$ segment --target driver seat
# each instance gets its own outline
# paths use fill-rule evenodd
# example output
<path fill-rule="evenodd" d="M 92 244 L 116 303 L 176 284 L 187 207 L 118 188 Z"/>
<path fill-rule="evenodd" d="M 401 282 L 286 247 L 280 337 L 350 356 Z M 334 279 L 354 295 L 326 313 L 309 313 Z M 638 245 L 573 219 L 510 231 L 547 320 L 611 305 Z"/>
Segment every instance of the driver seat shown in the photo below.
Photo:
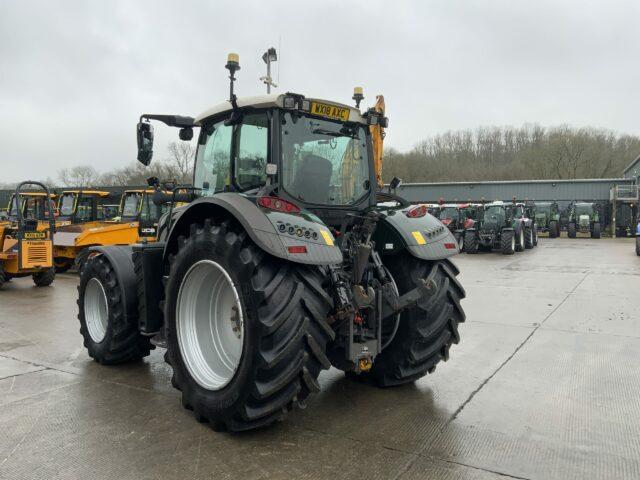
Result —
<path fill-rule="evenodd" d="M 332 163 L 325 158 L 312 154 L 308 154 L 304 158 L 300 166 L 297 171 L 293 184 L 294 189 L 302 198 L 306 202 L 320 204 L 327 204 L 328 200 L 332 173 Z"/>

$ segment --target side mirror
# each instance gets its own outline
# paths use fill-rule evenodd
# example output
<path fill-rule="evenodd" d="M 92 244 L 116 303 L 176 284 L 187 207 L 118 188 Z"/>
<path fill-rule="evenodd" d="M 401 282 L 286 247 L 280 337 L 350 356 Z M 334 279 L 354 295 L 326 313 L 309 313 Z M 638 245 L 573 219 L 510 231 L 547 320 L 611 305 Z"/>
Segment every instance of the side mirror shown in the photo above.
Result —
<path fill-rule="evenodd" d="M 153 126 L 147 122 L 139 122 L 137 125 L 137 143 L 138 151 L 137 160 L 146 166 L 150 164 L 153 154 L 153 138 L 154 140 Z"/>

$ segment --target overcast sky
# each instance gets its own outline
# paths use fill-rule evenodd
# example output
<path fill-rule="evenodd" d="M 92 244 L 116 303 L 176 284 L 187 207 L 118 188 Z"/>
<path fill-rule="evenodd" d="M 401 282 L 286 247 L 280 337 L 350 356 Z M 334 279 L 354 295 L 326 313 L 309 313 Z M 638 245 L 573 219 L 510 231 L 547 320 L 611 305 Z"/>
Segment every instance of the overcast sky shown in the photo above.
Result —
<path fill-rule="evenodd" d="M 49 176 L 56 180 L 59 168 L 89 163 L 102 172 L 135 160 L 135 124 L 140 113 L 175 113 L 193 116 L 227 98 L 226 53 L 238 52 L 243 69 L 238 73 L 237 94 L 251 95 L 265 91 L 257 78 L 265 73 L 261 55 L 267 47 L 281 44 L 280 91 L 290 91 L 350 103 L 353 85 L 364 86 L 367 106 L 373 103 L 375 94 L 384 93 L 390 122 L 386 145 L 407 150 L 424 137 L 441 132 L 484 125 L 519 125 L 529 122 L 551 125 L 594 126 L 640 135 L 640 2 L 607 0 L 385 1 L 146 1 L 64 1 L 0 0 L 0 183 Z M 177 130 L 156 127 L 156 158 L 163 158 L 166 142 L 177 139 Z"/>

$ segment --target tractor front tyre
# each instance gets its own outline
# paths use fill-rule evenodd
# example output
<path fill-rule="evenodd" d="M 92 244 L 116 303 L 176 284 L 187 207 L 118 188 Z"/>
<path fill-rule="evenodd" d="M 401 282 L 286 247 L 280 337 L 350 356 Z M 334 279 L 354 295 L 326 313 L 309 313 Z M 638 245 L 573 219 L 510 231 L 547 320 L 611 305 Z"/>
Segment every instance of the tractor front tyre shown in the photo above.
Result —
<path fill-rule="evenodd" d="M 54 262 L 55 272 L 58 273 L 64 273 L 68 271 L 73 265 L 74 264 L 73 260 L 63 257 L 56 257 L 55 259 L 54 257 Z"/>
<path fill-rule="evenodd" d="M 502 255 L 512 255 L 516 252 L 517 246 L 515 236 L 515 230 L 507 230 L 501 232 L 500 244 L 501 250 Z"/>
<path fill-rule="evenodd" d="M 464 237 L 464 242 L 465 252 L 469 254 L 477 254 L 479 250 L 479 241 L 478 236 L 476 231 L 466 231 Z"/>
<path fill-rule="evenodd" d="M 597 222 L 593 224 L 593 225 L 591 233 L 591 238 L 597 239 L 601 238 L 601 230 L 600 223 Z"/>
<path fill-rule="evenodd" d="M 77 303 L 79 308 L 78 318 L 80 323 L 80 332 L 84 340 L 84 345 L 90 357 L 104 365 L 110 365 L 139 360 L 149 355 L 151 349 L 155 348 L 150 342 L 150 338 L 139 334 L 137 320 L 128 318 L 125 314 L 125 308 L 117 275 L 109 261 L 104 255 L 95 255 L 88 259 L 80 277 L 79 294 Z"/>
<path fill-rule="evenodd" d="M 534 247 L 538 245 L 538 231 L 537 226 L 534 225 L 533 228 L 533 245 Z"/>
<path fill-rule="evenodd" d="M 576 224 L 572 222 L 568 224 L 568 237 L 571 238 L 576 238 Z"/>
<path fill-rule="evenodd" d="M 418 259 L 405 252 L 389 258 L 385 264 L 397 285 L 400 296 L 416 287 L 416 282 L 422 279 L 432 279 L 436 284 L 438 289 L 435 295 L 402 312 L 397 332 L 387 347 L 375 358 L 373 366 L 369 373 L 361 375 L 371 379 L 380 387 L 394 386 L 412 382 L 434 371 L 439 362 L 448 360 L 450 347 L 459 342 L 458 325 L 465 320 L 465 314 L 460 304 L 465 295 L 465 291 L 456 278 L 460 270 L 449 260 L 429 261 Z"/>
<path fill-rule="evenodd" d="M 457 231 L 453 233 L 459 252 L 462 252 L 464 249 L 464 231 Z"/>
<path fill-rule="evenodd" d="M 521 224 L 519 230 L 515 230 L 514 232 L 515 246 L 515 251 L 517 252 L 521 252 L 525 250 L 525 228 Z M 504 254 L 504 249 L 503 252 Z"/>
<path fill-rule="evenodd" d="M 534 246 L 534 236 L 533 232 L 532 227 L 528 226 L 524 226 L 524 231 L 525 249 L 532 249 Z"/>
<path fill-rule="evenodd" d="M 302 406 L 306 397 L 320 389 L 317 378 L 321 370 L 331 367 L 326 352 L 327 342 L 336 336 L 325 320 L 332 306 L 332 298 L 321 288 L 325 273 L 319 267 L 297 264 L 270 256 L 255 246 L 243 229 L 227 220 L 219 224 L 208 219 L 200 224 L 192 224 L 188 236 L 179 236 L 177 253 L 170 255 L 170 275 L 165 288 L 166 300 L 164 307 L 167 330 L 167 352 L 165 359 L 173 368 L 172 385 L 181 391 L 183 407 L 194 412 L 197 421 L 210 422 L 215 430 L 243 431 L 265 426 L 281 419 L 296 406 Z"/>
<path fill-rule="evenodd" d="M 636 236 L 635 242 L 636 246 L 635 248 L 637 256 L 640 256 L 640 236 Z"/>
<path fill-rule="evenodd" d="M 53 283 L 56 274 L 55 267 L 53 267 L 32 274 L 32 278 L 34 283 L 37 287 L 44 287 L 49 286 Z"/>
<path fill-rule="evenodd" d="M 559 236 L 559 232 L 558 225 L 556 221 L 550 221 L 549 223 L 548 230 L 550 239 L 551 238 L 555 238 Z"/>

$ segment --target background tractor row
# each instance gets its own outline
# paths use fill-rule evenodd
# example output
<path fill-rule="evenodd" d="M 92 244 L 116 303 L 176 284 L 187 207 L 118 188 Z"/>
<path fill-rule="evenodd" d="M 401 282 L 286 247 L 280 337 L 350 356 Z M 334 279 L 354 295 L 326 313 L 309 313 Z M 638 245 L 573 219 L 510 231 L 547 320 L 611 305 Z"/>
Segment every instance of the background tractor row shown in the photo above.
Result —
<path fill-rule="evenodd" d="M 537 245 L 537 231 L 533 219 L 526 216 L 530 210 L 524 203 L 495 201 L 481 207 L 480 214 L 472 227 L 466 230 L 464 243 L 466 253 L 475 254 L 481 249 L 489 250 L 497 249 L 507 256 L 516 252 L 531 248 Z"/>
<path fill-rule="evenodd" d="M 174 194 L 172 200 L 190 203 L 173 207 L 159 219 L 158 241 L 126 246 L 94 247 L 81 274 L 78 303 L 81 331 L 88 354 L 102 364 L 117 364 L 145 357 L 154 346 L 167 347 L 165 358 L 173 370 L 172 384 L 181 392 L 183 405 L 216 429 L 247 430 L 274 423 L 320 388 L 318 374 L 332 366 L 385 387 L 409 383 L 435 370 L 437 363 L 448 359 L 450 346 L 460 341 L 458 325 L 466 319 L 460 303 L 466 293 L 456 278 L 458 270 L 449 258 L 459 252 L 453 235 L 421 205 L 415 207 L 397 196 L 380 191 L 383 129 L 387 126 L 382 96 L 373 108 L 361 113 L 362 90 L 354 90 L 355 107 L 292 93 L 239 98 L 232 92 L 239 58 L 230 54 L 227 64 L 231 79 L 230 98 L 195 118 L 173 115 L 142 115 L 138 127 L 138 159 L 146 165 L 152 160 L 154 120 L 180 129 L 180 139 L 189 140 L 199 129 L 192 193 Z"/>

